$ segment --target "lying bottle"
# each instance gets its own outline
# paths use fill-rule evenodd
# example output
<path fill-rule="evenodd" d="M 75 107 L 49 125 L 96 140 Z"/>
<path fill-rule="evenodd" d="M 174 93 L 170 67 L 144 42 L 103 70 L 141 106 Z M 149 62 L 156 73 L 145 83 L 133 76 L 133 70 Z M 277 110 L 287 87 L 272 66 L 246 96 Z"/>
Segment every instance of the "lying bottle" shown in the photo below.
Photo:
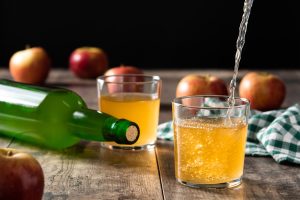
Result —
<path fill-rule="evenodd" d="M 82 139 L 86 140 L 101 141 L 113 141 L 120 144 L 134 144 L 137 140 L 139 136 L 139 128 L 137 124 L 124 119 L 116 119 L 115 117 L 94 110 L 88 109 L 82 98 L 75 93 L 69 90 L 58 88 L 41 87 L 19 83 L 7 80 L 0 80 L 0 134 L 14 137 L 21 140 L 50 148 L 59 149 L 65 148 L 73 145 L 77 143 Z"/>

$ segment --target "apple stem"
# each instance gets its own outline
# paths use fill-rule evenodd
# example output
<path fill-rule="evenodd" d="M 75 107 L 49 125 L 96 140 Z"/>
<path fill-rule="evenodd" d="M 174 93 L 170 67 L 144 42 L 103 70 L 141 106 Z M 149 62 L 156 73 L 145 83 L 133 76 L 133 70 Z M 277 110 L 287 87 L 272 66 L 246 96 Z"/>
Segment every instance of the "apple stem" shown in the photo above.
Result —
<path fill-rule="evenodd" d="M 7 156 L 12 156 L 13 154 L 13 152 L 9 150 L 7 153 Z"/>
<path fill-rule="evenodd" d="M 32 47 L 28 44 L 26 44 L 25 47 L 25 49 L 28 49 Z"/>

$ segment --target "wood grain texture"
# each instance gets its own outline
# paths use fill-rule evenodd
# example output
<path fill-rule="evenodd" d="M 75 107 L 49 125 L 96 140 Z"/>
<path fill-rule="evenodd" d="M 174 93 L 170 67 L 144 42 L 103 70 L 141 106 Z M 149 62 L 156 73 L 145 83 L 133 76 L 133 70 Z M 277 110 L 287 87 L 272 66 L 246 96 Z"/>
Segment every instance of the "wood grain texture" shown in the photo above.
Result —
<path fill-rule="evenodd" d="M 62 151 L 54 151 L 43 149 L 25 144 L 16 141 L 10 147 L 29 153 L 37 159 L 43 168 L 45 179 L 44 200 L 57 199 L 118 199 L 122 200 L 129 199 L 151 199 L 156 200 L 163 199 L 162 196 L 160 181 L 156 160 L 155 151 L 126 151 L 118 150 L 114 151 L 100 147 L 99 143 L 95 142 L 83 142 L 71 148 L 66 149 Z"/>
<path fill-rule="evenodd" d="M 277 164 L 271 157 L 246 157 L 245 162 L 245 167 L 242 185 L 231 189 L 196 189 L 185 186 L 178 183 L 175 178 L 174 165 L 173 142 L 160 141 L 157 148 L 158 162 L 165 199 L 175 200 L 188 199 L 223 200 L 236 199 L 236 200 L 245 199 L 300 199 L 300 183 L 300 169 L 298 165 L 287 165 Z"/>

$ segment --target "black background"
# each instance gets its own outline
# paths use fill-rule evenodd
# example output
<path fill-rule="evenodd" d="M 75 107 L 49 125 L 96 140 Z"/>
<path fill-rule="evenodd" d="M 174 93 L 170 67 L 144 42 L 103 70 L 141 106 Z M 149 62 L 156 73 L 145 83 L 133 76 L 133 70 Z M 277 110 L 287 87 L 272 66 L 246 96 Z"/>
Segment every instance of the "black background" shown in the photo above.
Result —
<path fill-rule="evenodd" d="M 82 46 L 95 46 L 103 48 L 108 54 L 111 68 L 120 64 L 133 65 L 147 69 L 161 68 L 166 69 L 185 69 L 189 68 L 202 69 L 220 68 L 227 69 L 232 69 L 234 64 L 235 44 L 242 13 L 243 1 L 208 0 L 192 1 L 162 1 L 158 2 L 145 0 L 135 1 L 128 0 L 124 1 L 87 1 L 54 1 L 46 0 L 40 1 L 0 0 L 0 66 L 7 66 L 11 55 L 16 51 L 22 49 L 28 44 L 32 46 L 42 46 L 48 51 L 55 67 L 67 67 L 70 53 L 76 48 Z M 254 2 L 248 26 L 248 30 L 240 68 L 248 69 L 253 68 L 285 69 L 300 68 L 300 3 L 296 0 L 281 1 L 271 0 L 258 0 Z"/>

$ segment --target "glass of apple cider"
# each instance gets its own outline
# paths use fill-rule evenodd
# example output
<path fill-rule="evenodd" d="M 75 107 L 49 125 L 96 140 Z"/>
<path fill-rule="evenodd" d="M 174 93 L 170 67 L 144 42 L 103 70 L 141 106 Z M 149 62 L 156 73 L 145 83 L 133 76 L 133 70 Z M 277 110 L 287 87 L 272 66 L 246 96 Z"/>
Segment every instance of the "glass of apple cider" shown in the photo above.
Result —
<path fill-rule="evenodd" d="M 155 76 L 136 74 L 128 74 L 126 75 L 118 75 L 102 76 L 97 78 L 98 94 L 98 99 L 99 111 L 109 114 L 118 118 L 124 118 L 137 123 L 140 129 L 140 135 L 138 141 L 132 145 L 123 145 L 112 142 L 104 142 L 100 144 L 111 149 L 120 149 L 135 150 L 154 149 L 157 136 L 157 129 L 159 117 L 161 82 L 160 76 Z"/>
<path fill-rule="evenodd" d="M 242 98 L 235 98 L 233 104 L 229 104 L 228 96 L 187 96 L 183 97 L 175 98 L 172 103 L 174 134 L 174 147 L 175 169 L 175 175 L 178 182 L 191 187 L 227 188 L 236 186 L 241 183 L 243 173 L 245 149 L 249 108 L 249 101 Z"/>

